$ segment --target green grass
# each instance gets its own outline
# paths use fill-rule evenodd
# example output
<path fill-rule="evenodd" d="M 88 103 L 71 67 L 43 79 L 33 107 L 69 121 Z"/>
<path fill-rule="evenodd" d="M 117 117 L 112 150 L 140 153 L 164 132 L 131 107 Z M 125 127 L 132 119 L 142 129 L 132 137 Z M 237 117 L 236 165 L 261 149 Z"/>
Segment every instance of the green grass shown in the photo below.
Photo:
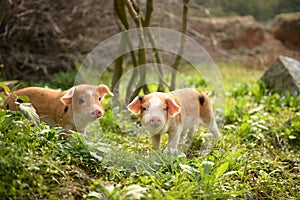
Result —
<path fill-rule="evenodd" d="M 199 156 L 199 150 L 205 138 L 197 134 L 186 155 L 176 152 L 152 151 L 150 138 L 135 124 L 130 124 L 124 120 L 121 124 L 113 118 L 115 113 L 108 109 L 99 123 L 100 128 L 94 123 L 86 139 L 77 133 L 67 133 L 62 129 L 58 127 L 51 128 L 43 123 L 36 127 L 19 112 L 0 111 L 0 197 L 7 199 L 75 199 L 79 198 L 94 199 L 300 199 L 300 158 L 299 153 L 300 141 L 299 137 L 300 129 L 300 97 L 287 94 L 273 94 L 262 84 L 256 81 L 263 72 L 225 65 L 220 67 L 226 91 L 226 104 L 225 123 L 222 133 L 222 138 L 207 156 Z M 195 85 L 201 82 L 201 78 L 195 78 Z M 110 106 L 107 100 L 106 107 Z"/>
<path fill-rule="evenodd" d="M 237 63 L 218 63 L 217 66 L 222 77 L 225 89 L 230 90 L 234 87 L 236 87 L 243 83 L 254 82 L 258 80 L 259 80 L 263 73 L 263 71 L 258 69 L 250 69 L 242 66 L 241 64 Z"/>

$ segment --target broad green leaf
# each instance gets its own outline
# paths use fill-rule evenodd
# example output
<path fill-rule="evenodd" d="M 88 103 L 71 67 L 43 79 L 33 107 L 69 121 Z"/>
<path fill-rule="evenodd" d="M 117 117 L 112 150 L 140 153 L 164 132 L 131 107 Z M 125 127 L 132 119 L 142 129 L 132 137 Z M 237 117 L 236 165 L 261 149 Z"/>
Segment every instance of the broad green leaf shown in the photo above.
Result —
<path fill-rule="evenodd" d="M 188 165 L 183 164 L 179 164 L 180 168 L 185 172 L 192 175 L 193 174 L 196 172 L 200 172 L 199 171 L 192 167 Z"/>
<path fill-rule="evenodd" d="M 211 171 L 212 166 L 213 168 L 214 162 L 208 161 L 204 161 L 201 166 L 201 169 L 202 167 L 204 171 L 202 172 L 206 173 L 210 173 L 208 172 Z"/>
<path fill-rule="evenodd" d="M 12 92 L 17 90 L 17 88 L 23 83 L 20 83 L 16 85 L 12 88 L 11 92 L 12 90 Z"/>
<path fill-rule="evenodd" d="M 261 124 L 257 124 L 256 126 L 261 129 L 268 131 L 269 129 L 269 128 Z"/>
<path fill-rule="evenodd" d="M 238 171 L 231 171 L 224 173 L 223 176 L 228 176 L 238 173 Z"/>
<path fill-rule="evenodd" d="M 0 87 L 2 87 L 5 91 L 9 93 L 10 92 L 10 88 L 2 82 L 0 82 Z"/>
<path fill-rule="evenodd" d="M 17 96 L 17 99 L 19 99 L 23 101 L 25 103 L 29 103 L 30 101 L 29 97 L 25 96 Z"/>
<path fill-rule="evenodd" d="M 249 109 L 249 114 L 253 114 L 258 112 L 264 109 L 264 106 L 263 105 L 259 105 L 259 106 L 250 110 Z"/>
<path fill-rule="evenodd" d="M 111 185 L 104 185 L 104 187 L 105 191 L 109 194 L 112 194 L 116 188 L 115 186 Z"/>
<path fill-rule="evenodd" d="M 35 109 L 32 105 L 31 103 L 20 103 L 19 106 L 20 110 L 25 116 L 27 118 L 30 120 L 32 120 L 35 125 L 37 125 L 41 122 L 40 121 L 38 114 L 37 114 Z"/>
<path fill-rule="evenodd" d="M 226 172 L 228 168 L 229 164 L 229 162 L 226 162 L 224 163 L 219 167 L 218 168 L 216 171 L 215 178 L 216 180 Z"/>
<path fill-rule="evenodd" d="M 103 199 L 104 198 L 102 194 L 98 192 L 92 191 L 87 195 L 85 196 L 88 197 L 94 197 L 98 199 Z"/>
<path fill-rule="evenodd" d="M 127 190 L 126 197 L 133 199 L 140 199 L 146 196 L 145 195 L 145 194 L 148 189 L 149 188 L 139 186 L 139 185 L 138 185 L 135 184 L 131 185 L 125 188 L 126 192 Z"/>
<path fill-rule="evenodd" d="M 296 136 L 292 135 L 291 136 L 290 134 L 289 139 L 293 139 L 291 140 L 298 138 Z"/>

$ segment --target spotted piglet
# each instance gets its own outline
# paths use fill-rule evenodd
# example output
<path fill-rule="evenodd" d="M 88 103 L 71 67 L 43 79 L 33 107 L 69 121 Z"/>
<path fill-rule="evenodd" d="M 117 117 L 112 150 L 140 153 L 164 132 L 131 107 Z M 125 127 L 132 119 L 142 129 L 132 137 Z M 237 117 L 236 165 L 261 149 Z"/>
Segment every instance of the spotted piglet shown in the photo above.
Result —
<path fill-rule="evenodd" d="M 68 130 L 74 130 L 80 132 L 85 133 L 89 123 L 94 121 L 102 116 L 104 111 L 102 102 L 101 101 L 107 93 L 113 97 L 113 93 L 109 90 L 107 86 L 102 84 L 97 86 L 83 84 L 81 85 L 75 86 L 66 91 L 55 90 L 37 87 L 29 87 L 15 91 L 11 94 L 6 93 L 7 96 L 3 105 L 4 109 L 11 110 L 16 110 L 17 108 L 15 101 L 19 101 L 22 99 L 17 99 L 17 96 L 27 96 L 30 100 L 30 102 L 35 109 L 40 118 L 51 126 L 58 125 Z"/>
<path fill-rule="evenodd" d="M 207 93 L 203 93 L 196 90 L 196 89 L 187 88 L 185 89 L 176 90 L 168 93 L 155 92 L 144 96 L 136 96 L 133 100 L 127 107 L 132 113 L 140 115 L 142 126 L 149 131 L 152 139 L 152 144 L 155 149 L 160 147 L 161 134 L 167 133 L 169 137 L 167 147 L 173 149 L 177 149 L 180 137 L 183 132 L 187 132 L 188 134 L 192 134 L 200 123 L 209 129 L 213 133 L 215 138 L 220 138 L 220 133 L 217 127 L 212 107 L 209 99 Z"/>

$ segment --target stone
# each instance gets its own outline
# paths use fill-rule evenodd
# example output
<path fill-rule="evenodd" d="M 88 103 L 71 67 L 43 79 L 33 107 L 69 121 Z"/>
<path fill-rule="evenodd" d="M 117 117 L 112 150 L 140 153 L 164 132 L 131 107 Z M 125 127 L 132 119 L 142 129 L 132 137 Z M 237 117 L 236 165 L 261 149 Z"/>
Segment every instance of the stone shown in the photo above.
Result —
<path fill-rule="evenodd" d="M 274 37 L 281 41 L 283 44 L 292 49 L 299 50 L 300 50 L 300 12 L 295 12 L 293 13 L 285 13 L 277 15 L 274 18 L 271 29 L 273 33 Z"/>
<path fill-rule="evenodd" d="M 266 70 L 264 74 L 261 78 L 262 81 L 266 83 L 269 88 L 274 90 L 274 92 L 281 93 L 287 92 L 287 91 L 291 94 L 300 94 L 300 62 L 292 58 L 287 57 L 283 56 L 279 56 L 279 58 Z"/>

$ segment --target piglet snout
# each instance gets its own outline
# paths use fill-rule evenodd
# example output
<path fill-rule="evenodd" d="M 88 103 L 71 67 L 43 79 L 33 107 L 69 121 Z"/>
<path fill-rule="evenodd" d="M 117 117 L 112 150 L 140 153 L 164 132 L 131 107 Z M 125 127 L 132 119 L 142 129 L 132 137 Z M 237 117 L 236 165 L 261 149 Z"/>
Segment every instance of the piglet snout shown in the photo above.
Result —
<path fill-rule="evenodd" d="M 102 115 L 103 114 L 101 110 L 97 108 L 95 108 L 91 113 L 92 116 L 96 118 L 100 118 Z"/>
<path fill-rule="evenodd" d="M 149 119 L 149 124 L 152 126 L 158 126 L 162 124 L 162 120 L 158 117 L 156 116 L 154 116 Z"/>

